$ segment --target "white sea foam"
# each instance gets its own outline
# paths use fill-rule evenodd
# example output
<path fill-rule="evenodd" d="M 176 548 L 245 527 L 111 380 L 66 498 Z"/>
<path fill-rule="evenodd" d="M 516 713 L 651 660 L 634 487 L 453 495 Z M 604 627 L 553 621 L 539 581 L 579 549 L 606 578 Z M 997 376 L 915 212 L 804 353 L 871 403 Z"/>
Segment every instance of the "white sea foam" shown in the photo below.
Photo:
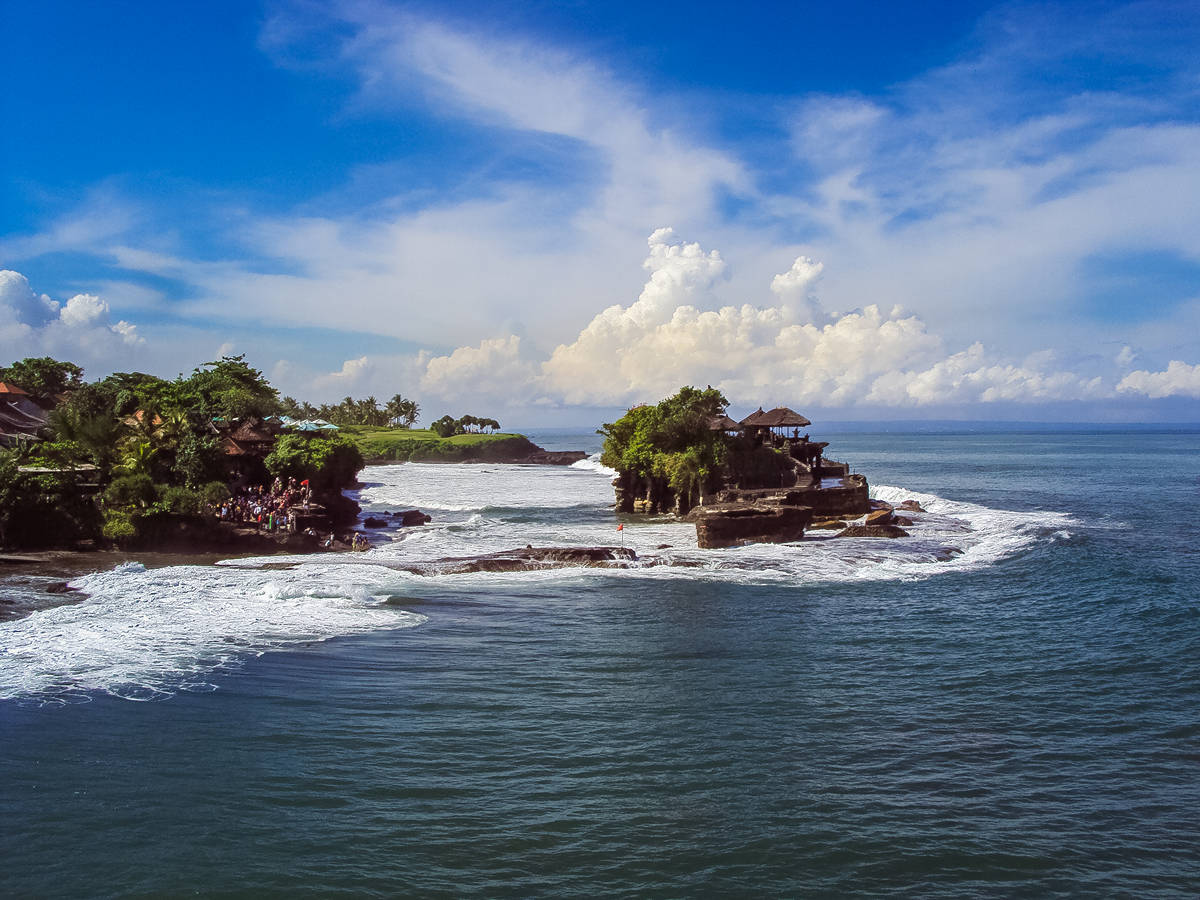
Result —
<path fill-rule="evenodd" d="M 381 603 L 374 593 L 380 588 L 379 568 L 338 567 L 334 576 L 330 566 L 306 565 L 291 571 L 251 571 L 227 567 L 175 567 L 147 570 L 139 565 L 125 564 L 110 571 L 80 578 L 71 583 L 90 595 L 81 603 L 42 610 L 0 628 L 0 698 L 28 697 L 57 698 L 94 690 L 136 700 L 157 699 L 180 689 L 204 689 L 207 675 L 244 657 L 287 645 L 384 628 L 412 627 L 424 618 Z"/>
<path fill-rule="evenodd" d="M 598 473 L 606 476 L 610 478 L 617 475 L 616 470 L 603 465 L 600 461 L 601 454 L 597 452 L 582 460 L 577 461 L 571 465 L 571 468 Z"/>
<path fill-rule="evenodd" d="M 359 498 L 366 513 L 416 506 L 434 515 L 429 526 L 375 530 L 376 546 L 364 554 L 295 557 L 296 568 L 284 571 L 262 567 L 268 560 L 241 560 L 213 567 L 177 567 L 148 570 L 134 563 L 72 582 L 90 595 L 83 603 L 47 609 L 0 627 L 0 698 L 30 696 L 62 700 L 97 691 L 135 699 L 154 699 L 178 690 L 207 690 L 209 673 L 275 647 L 380 629 L 417 626 L 424 618 L 380 601 L 393 594 L 418 595 L 424 590 L 487 591 L 516 583 L 548 590 L 598 578 L 680 579 L 785 585 L 804 591 L 819 583 L 876 580 L 910 580 L 990 566 L 1037 543 L 1069 533 L 1074 521 L 1062 513 L 1004 511 L 880 484 L 872 495 L 894 503 L 915 498 L 927 512 L 913 513 L 909 539 L 835 539 L 815 532 L 799 544 L 760 544 L 724 550 L 699 550 L 693 525 L 666 518 L 630 520 L 618 533 L 609 472 L 600 466 L 540 467 L 509 465 L 407 464 L 367 468 Z M 574 569 L 436 576 L 411 576 L 402 567 L 442 558 L 494 552 L 525 546 L 622 545 L 635 549 L 640 560 L 628 569 Z"/>

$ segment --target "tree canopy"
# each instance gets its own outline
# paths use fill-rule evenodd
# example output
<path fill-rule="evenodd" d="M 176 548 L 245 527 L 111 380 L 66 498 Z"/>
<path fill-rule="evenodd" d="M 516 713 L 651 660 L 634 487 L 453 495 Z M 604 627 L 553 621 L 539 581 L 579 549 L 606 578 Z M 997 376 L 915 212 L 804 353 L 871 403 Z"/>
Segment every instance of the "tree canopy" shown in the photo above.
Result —
<path fill-rule="evenodd" d="M 373 395 L 359 401 L 347 395 L 339 404 L 324 404 L 317 406 L 285 396 L 281 401 L 280 412 L 297 418 L 321 418 L 338 425 L 355 425 L 379 427 L 394 425 L 404 428 L 411 428 L 419 416 L 420 408 L 416 402 L 396 394 L 382 407 Z"/>
<path fill-rule="evenodd" d="M 230 419 L 253 417 L 261 418 L 278 412 L 280 408 L 279 393 L 266 379 L 262 372 L 246 364 L 244 355 L 222 357 L 221 360 L 206 363 L 194 370 L 191 377 L 180 382 L 181 395 L 192 401 L 191 405 L 202 414 Z"/>
<path fill-rule="evenodd" d="M 26 358 L 0 368 L 0 381 L 10 382 L 24 390 L 36 401 L 45 405 L 54 404 L 57 396 L 68 392 L 83 384 L 83 368 L 73 363 L 59 361 L 49 357 Z"/>
<path fill-rule="evenodd" d="M 709 387 L 703 390 L 686 385 L 676 394 L 653 406 L 635 406 L 614 423 L 606 424 L 597 432 L 605 437 L 601 458 L 602 463 L 621 472 L 644 478 L 662 478 L 678 493 L 690 493 L 717 471 L 725 459 L 727 440 L 722 432 L 709 429 L 710 420 L 725 413 L 729 403 L 719 390 Z"/>
<path fill-rule="evenodd" d="M 464 434 L 474 431 L 482 434 L 482 428 L 489 428 L 494 432 L 500 428 L 500 423 L 494 419 L 466 414 L 456 419 L 447 414 L 436 420 L 429 425 L 430 429 L 443 438 L 449 437 L 460 434 Z"/>

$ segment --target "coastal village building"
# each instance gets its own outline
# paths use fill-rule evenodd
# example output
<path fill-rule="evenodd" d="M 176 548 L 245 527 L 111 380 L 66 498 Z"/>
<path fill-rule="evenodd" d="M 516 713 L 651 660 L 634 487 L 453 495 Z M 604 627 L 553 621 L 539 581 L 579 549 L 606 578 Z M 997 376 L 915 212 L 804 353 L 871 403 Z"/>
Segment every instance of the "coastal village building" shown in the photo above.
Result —
<path fill-rule="evenodd" d="M 14 446 L 22 443 L 40 440 L 38 432 L 47 425 L 48 417 L 46 411 L 31 399 L 27 392 L 17 386 L 4 382 L 0 382 L 0 446 Z"/>

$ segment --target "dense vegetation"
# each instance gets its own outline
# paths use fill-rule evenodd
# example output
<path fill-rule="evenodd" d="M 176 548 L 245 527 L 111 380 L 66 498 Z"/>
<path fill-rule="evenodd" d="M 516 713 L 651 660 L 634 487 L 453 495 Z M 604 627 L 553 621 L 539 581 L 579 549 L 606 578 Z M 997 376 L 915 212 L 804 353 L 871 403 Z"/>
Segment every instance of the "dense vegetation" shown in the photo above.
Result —
<path fill-rule="evenodd" d="M 382 408 L 374 395 L 360 400 L 347 396 L 338 404 L 324 404 L 317 406 L 285 396 L 280 403 L 280 414 L 303 419 L 321 418 L 338 425 L 383 426 L 389 425 L 402 428 L 411 428 L 419 418 L 420 408 L 417 403 L 396 393 Z"/>
<path fill-rule="evenodd" d="M 468 415 L 455 419 L 443 415 L 434 431 L 411 430 L 421 412 L 418 404 L 397 393 L 382 407 L 374 397 L 318 406 L 284 397 L 240 355 L 199 365 L 189 376 L 168 380 L 142 373 L 118 373 L 87 383 L 79 366 L 45 357 L 25 359 L 0 368 L 0 381 L 19 387 L 51 414 L 39 441 L 0 451 L 0 545 L 38 546 L 70 543 L 99 536 L 119 541 L 137 537 L 143 525 L 165 514 L 192 515 L 228 496 L 230 484 L 264 482 L 276 476 L 308 479 L 315 491 L 336 492 L 352 483 L 365 458 L 401 460 L 515 459 L 534 450 L 521 435 L 481 434 L 483 428 L 499 429 L 497 420 Z M 325 419 L 343 427 L 342 433 L 284 433 L 265 457 L 229 455 L 221 441 L 241 423 L 275 415 Z"/>
<path fill-rule="evenodd" d="M 710 419 L 724 415 L 729 403 L 719 390 L 709 387 L 703 390 L 688 386 L 654 406 L 636 406 L 615 422 L 603 425 L 599 432 L 605 437 L 601 459 L 603 464 L 621 473 L 644 479 L 662 479 L 678 494 L 687 496 L 696 491 L 718 472 L 726 457 L 728 442 L 723 432 L 710 430 Z"/>
<path fill-rule="evenodd" d="M 449 415 L 445 415 L 431 423 L 430 429 L 441 437 L 446 438 L 456 435 L 472 433 L 481 433 L 484 428 L 489 428 L 493 432 L 500 428 L 500 423 L 494 419 L 478 417 L 468 414 L 456 419 Z"/>
<path fill-rule="evenodd" d="M 308 480 L 314 491 L 338 490 L 352 483 L 364 464 L 363 456 L 356 442 L 350 438 L 339 434 L 319 437 L 299 433 L 282 435 L 263 462 L 271 475 L 279 477 L 286 482 L 289 477 L 295 477 L 298 482 Z"/>

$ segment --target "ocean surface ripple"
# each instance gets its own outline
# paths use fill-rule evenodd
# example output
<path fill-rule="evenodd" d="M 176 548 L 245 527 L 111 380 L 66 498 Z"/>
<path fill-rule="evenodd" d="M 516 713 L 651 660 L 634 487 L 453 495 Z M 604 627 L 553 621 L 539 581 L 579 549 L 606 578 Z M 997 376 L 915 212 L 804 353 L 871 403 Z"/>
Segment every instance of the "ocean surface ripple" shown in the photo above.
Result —
<path fill-rule="evenodd" d="M 806 541 L 796 545 L 698 551 L 690 527 L 663 520 L 616 526 L 607 474 L 596 467 L 402 466 L 367 469 L 359 498 L 368 512 L 420 506 L 435 517 L 427 528 L 376 532 L 368 554 L 300 558 L 284 572 L 245 561 L 215 567 L 123 568 L 77 580 L 89 598 L 0 624 L 0 759 L 3 763 L 0 893 L 9 896 L 590 896 L 799 895 L 1192 897 L 1200 888 L 1200 754 L 1200 616 L 1190 515 L 1200 479 L 1196 433 L 1122 435 L 1087 433 L 840 435 L 837 454 L 877 480 L 876 495 L 925 505 L 910 541 Z M 414 576 L 393 565 L 525 545 L 620 543 L 656 564 L 622 570 L 563 570 L 514 575 Z"/>

